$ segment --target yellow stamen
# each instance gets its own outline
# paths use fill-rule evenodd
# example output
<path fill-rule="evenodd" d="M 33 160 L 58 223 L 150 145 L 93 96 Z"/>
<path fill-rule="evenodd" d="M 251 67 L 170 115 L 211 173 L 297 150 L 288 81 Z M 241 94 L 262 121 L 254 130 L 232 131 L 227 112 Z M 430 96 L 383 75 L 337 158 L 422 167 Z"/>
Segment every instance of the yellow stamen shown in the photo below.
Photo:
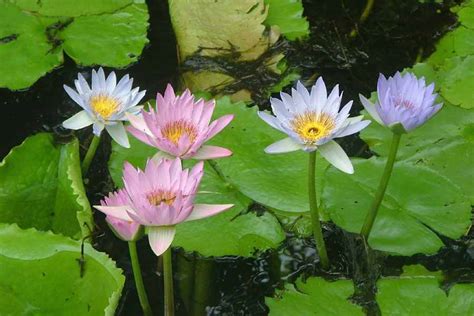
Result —
<path fill-rule="evenodd" d="M 108 119 L 117 111 L 119 106 L 119 102 L 115 99 L 109 96 L 105 95 L 97 95 L 91 97 L 90 102 L 91 107 L 94 112 L 99 115 L 104 119 Z"/>
<path fill-rule="evenodd" d="M 158 206 L 163 202 L 167 204 L 167 205 L 171 205 L 177 197 L 171 192 L 167 191 L 158 190 L 153 192 L 152 192 L 147 195 L 147 198 L 151 205 Z"/>
<path fill-rule="evenodd" d="M 181 120 L 169 123 L 161 130 L 164 137 L 173 143 L 177 145 L 180 139 L 183 134 L 187 136 L 190 141 L 192 142 L 196 139 L 197 135 L 197 131 L 194 125 L 188 122 Z"/>
<path fill-rule="evenodd" d="M 305 143 L 312 144 L 316 143 L 316 141 L 330 134 L 335 126 L 334 118 L 324 113 L 317 114 L 317 113 L 310 111 L 305 112 L 305 113 L 298 115 L 290 122 L 293 129 Z"/>

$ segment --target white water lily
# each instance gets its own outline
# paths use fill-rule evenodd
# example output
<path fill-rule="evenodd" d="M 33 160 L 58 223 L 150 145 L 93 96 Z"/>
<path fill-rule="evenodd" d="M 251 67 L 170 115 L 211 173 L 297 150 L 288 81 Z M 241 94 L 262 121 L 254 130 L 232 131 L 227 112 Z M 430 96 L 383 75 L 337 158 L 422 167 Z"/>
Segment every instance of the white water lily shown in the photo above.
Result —
<path fill-rule="evenodd" d="M 137 115 L 140 111 L 142 107 L 137 105 L 144 96 L 147 91 L 139 91 L 139 87 L 132 89 L 133 79 L 128 74 L 121 78 L 118 83 L 114 72 L 111 72 L 106 79 L 103 69 L 101 67 L 98 71 L 92 70 L 92 88 L 80 73 L 75 81 L 76 91 L 64 84 L 64 89 L 68 94 L 83 110 L 62 123 L 65 128 L 78 130 L 93 124 L 93 133 L 99 137 L 104 127 L 109 134 L 117 143 L 126 148 L 130 148 L 128 137 L 122 122 L 128 120 L 126 113 Z"/>
<path fill-rule="evenodd" d="M 347 173 L 354 173 L 351 162 L 346 153 L 334 139 L 350 135 L 358 132 L 367 126 L 370 122 L 369 120 L 362 120 L 363 116 L 349 117 L 352 101 L 348 102 L 339 112 L 342 96 L 342 92 L 341 95 L 337 84 L 328 96 L 326 86 L 321 76 L 309 92 L 299 81 L 296 89 L 292 89 L 291 95 L 281 92 L 281 99 L 271 98 L 271 105 L 275 117 L 262 111 L 258 112 L 259 117 L 271 126 L 287 134 L 289 137 L 276 142 L 266 148 L 265 152 L 272 154 L 303 150 L 307 152 L 318 150 L 322 156 L 337 168 Z"/>

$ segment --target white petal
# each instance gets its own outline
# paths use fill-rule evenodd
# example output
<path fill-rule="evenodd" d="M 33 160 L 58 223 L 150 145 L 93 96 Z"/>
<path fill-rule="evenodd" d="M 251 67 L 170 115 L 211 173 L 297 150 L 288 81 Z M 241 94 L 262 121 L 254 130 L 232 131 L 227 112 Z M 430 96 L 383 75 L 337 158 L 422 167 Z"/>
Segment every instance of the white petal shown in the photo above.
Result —
<path fill-rule="evenodd" d="M 341 129 L 341 131 L 336 134 L 338 138 L 339 137 L 343 137 L 346 136 L 351 135 L 358 132 L 368 126 L 371 122 L 370 120 L 366 120 L 352 124 L 347 125 L 345 128 Z"/>
<path fill-rule="evenodd" d="M 170 247 L 175 235 L 176 230 L 174 226 L 152 226 L 148 228 L 148 237 L 150 246 L 155 254 L 158 256 L 162 255 L 166 250 Z"/>
<path fill-rule="evenodd" d="M 288 137 L 276 142 L 265 148 L 265 152 L 270 154 L 283 153 L 290 152 L 302 149 L 303 147 L 302 145 L 296 142 L 295 142 L 292 138 Z"/>
<path fill-rule="evenodd" d="M 112 94 L 116 86 L 116 77 L 115 72 L 111 72 L 107 78 L 106 81 L 106 89 L 108 93 Z"/>
<path fill-rule="evenodd" d="M 324 106 L 327 100 L 327 90 L 324 82 L 322 78 L 323 77 L 319 77 L 315 85 L 312 87 L 311 92 L 311 105 L 317 112 L 321 111 L 322 107 Z"/>
<path fill-rule="evenodd" d="M 281 130 L 280 124 L 279 120 L 275 117 L 265 112 L 261 111 L 259 111 L 258 113 L 257 111 L 258 116 L 268 124 L 274 128 L 280 130 Z"/>
<path fill-rule="evenodd" d="M 110 135 L 117 143 L 123 147 L 128 148 L 130 148 L 130 146 L 127 134 L 125 129 L 122 123 L 121 122 L 111 125 L 106 125 L 106 129 Z"/>
<path fill-rule="evenodd" d="M 101 133 L 104 128 L 105 127 L 103 123 L 99 122 L 95 122 L 93 125 L 93 132 L 96 136 L 100 136 Z"/>
<path fill-rule="evenodd" d="M 85 107 L 85 104 L 83 100 L 78 93 L 68 86 L 67 85 L 63 85 L 63 87 L 68 95 L 79 105 L 83 108 Z"/>
<path fill-rule="evenodd" d="M 94 120 L 91 117 L 87 112 L 83 110 L 83 111 L 79 112 L 70 118 L 63 122 L 63 127 L 70 129 L 76 130 L 81 129 L 90 125 L 93 124 Z"/>
<path fill-rule="evenodd" d="M 335 167 L 342 171 L 350 174 L 355 173 L 351 162 L 349 158 L 342 148 L 335 141 L 331 141 L 319 147 L 318 148 L 320 154 L 330 163 Z"/>
<path fill-rule="evenodd" d="M 385 125 L 382 121 L 379 115 L 376 110 L 375 105 L 372 103 L 366 98 L 361 94 L 359 94 L 359 97 L 361 102 L 365 109 L 374 120 L 378 123 L 382 125 Z"/>

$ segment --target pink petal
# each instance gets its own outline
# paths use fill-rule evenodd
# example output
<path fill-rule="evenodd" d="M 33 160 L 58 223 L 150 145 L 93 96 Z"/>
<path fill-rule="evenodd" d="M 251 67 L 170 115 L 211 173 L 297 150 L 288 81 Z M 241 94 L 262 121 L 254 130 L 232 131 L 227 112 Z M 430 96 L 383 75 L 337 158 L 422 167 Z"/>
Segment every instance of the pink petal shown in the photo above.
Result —
<path fill-rule="evenodd" d="M 148 228 L 148 233 L 149 243 L 154 253 L 158 256 L 162 255 L 170 246 L 174 238 L 176 230 L 174 226 L 153 226 Z"/>
<path fill-rule="evenodd" d="M 187 217 L 185 221 L 190 221 L 204 218 L 212 216 L 222 212 L 223 211 L 227 210 L 234 206 L 233 204 L 214 205 L 202 204 L 195 204 L 192 213 Z"/>
<path fill-rule="evenodd" d="M 128 221 L 132 221 L 132 219 L 129 215 L 127 211 L 131 211 L 131 207 L 126 205 L 127 206 L 108 206 L 94 205 L 94 209 L 95 208 L 105 214 L 122 220 Z"/>
<path fill-rule="evenodd" d="M 121 239 L 125 241 L 130 241 L 136 238 L 141 226 L 138 223 L 134 222 L 125 221 L 111 216 L 107 216 L 106 219 L 107 222 L 116 235 Z"/>
<path fill-rule="evenodd" d="M 218 133 L 232 121 L 234 117 L 235 116 L 231 114 L 220 117 L 219 119 L 218 119 L 212 122 L 209 128 L 207 136 L 207 140 L 211 139 L 213 137 Z"/>
<path fill-rule="evenodd" d="M 132 126 L 129 126 L 125 129 L 136 138 L 142 142 L 150 146 L 155 147 L 156 147 L 150 140 L 150 138 L 147 134 L 140 130 Z"/>
<path fill-rule="evenodd" d="M 232 151 L 222 147 L 208 145 L 204 145 L 198 150 L 196 154 L 192 156 L 193 159 L 202 160 L 219 158 L 231 156 L 232 155 Z"/>

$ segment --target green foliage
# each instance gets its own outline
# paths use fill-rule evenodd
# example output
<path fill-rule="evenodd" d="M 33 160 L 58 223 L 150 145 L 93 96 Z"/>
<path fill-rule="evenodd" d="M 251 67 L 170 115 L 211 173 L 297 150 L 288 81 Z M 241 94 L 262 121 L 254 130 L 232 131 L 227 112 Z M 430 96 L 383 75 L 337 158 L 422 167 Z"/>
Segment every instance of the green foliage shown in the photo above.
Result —
<path fill-rule="evenodd" d="M 402 137 L 397 160 L 405 160 L 414 165 L 428 168 L 442 176 L 447 178 L 459 187 L 470 199 L 474 204 L 474 188 L 472 184 L 474 173 L 472 166 L 472 158 L 474 154 L 474 111 L 446 105 L 438 114 L 424 125 Z M 378 154 L 383 156 L 387 156 L 392 132 L 374 122 L 361 132 L 361 138 L 369 144 L 370 148 Z"/>
<path fill-rule="evenodd" d="M 15 90 L 27 88 L 42 76 L 62 63 L 63 59 L 63 50 L 80 65 L 89 66 L 97 64 L 114 67 L 124 67 L 137 60 L 144 46 L 148 41 L 146 37 L 148 22 L 148 14 L 146 5 L 142 1 L 122 0 L 110 0 L 104 1 L 82 0 L 77 1 L 45 0 L 40 2 L 35 0 L 0 0 L 0 57 L 3 61 L 0 65 L 0 73 L 10 74 L 0 78 L 0 86 Z"/>
<path fill-rule="evenodd" d="M 268 5 L 268 15 L 264 22 L 265 25 L 272 26 L 277 25 L 281 33 L 289 40 L 294 40 L 309 36 L 309 24 L 305 17 L 303 17 L 303 6 L 301 0 L 265 0 L 265 4 Z"/>
<path fill-rule="evenodd" d="M 270 315 L 297 315 L 301 316 L 320 315 L 332 315 L 336 316 L 343 315 L 364 315 L 361 307 L 356 305 L 350 301 L 350 297 L 354 292 L 352 281 L 348 280 L 327 281 L 318 277 L 313 277 L 303 282 L 299 279 L 296 283 L 296 288 L 291 285 L 286 285 L 285 289 L 282 293 L 278 293 L 275 298 L 266 298 L 265 302 L 270 309 Z"/>
<path fill-rule="evenodd" d="M 445 35 L 439 42 L 436 47 L 436 51 L 426 60 L 427 67 L 431 67 L 436 77 L 432 79 L 437 82 L 437 87 L 442 97 L 451 104 L 465 108 L 474 108 L 474 94 L 472 88 L 472 82 L 474 79 L 474 43 L 472 39 L 474 36 L 474 1 L 468 0 L 455 9 L 458 15 L 460 25 L 456 28 Z"/>
<path fill-rule="evenodd" d="M 441 279 L 439 273 L 425 272 L 421 269 L 415 269 L 419 272 L 412 271 L 408 274 L 404 273 L 399 277 L 384 277 L 377 282 L 378 289 L 376 298 L 380 308 L 382 315 L 412 315 L 429 316 L 434 315 L 438 316 L 459 315 L 472 315 L 474 312 L 474 284 L 455 284 L 446 294 L 440 287 L 440 283 Z"/>
<path fill-rule="evenodd" d="M 56 233 L 76 238 L 90 234 L 89 228 L 93 228 L 91 210 L 83 186 L 79 157 L 79 146 L 76 138 L 65 144 L 59 144 L 55 142 L 51 134 L 41 133 L 26 139 L 21 145 L 14 148 L 6 157 L 0 166 L 0 222 L 7 223 L 16 223 L 23 228 L 33 227 L 42 230 L 51 230 Z"/>
<path fill-rule="evenodd" d="M 411 161 L 402 161 L 395 164 L 392 176 L 369 239 L 369 244 L 375 249 L 386 251 L 394 254 L 411 255 L 418 253 L 435 253 L 443 244 L 436 233 L 455 239 L 465 234 L 471 225 L 471 207 L 469 201 L 458 187 L 437 172 Z M 386 159 L 373 157 L 367 160 L 354 160 L 355 175 L 347 175 L 333 168 L 328 169 L 323 196 L 323 201 L 330 214 L 332 220 L 338 225 L 351 232 L 359 232 L 372 202 Z"/>
<path fill-rule="evenodd" d="M 50 232 L 39 232 L 34 229 L 22 230 L 16 225 L 0 224 L 0 315 L 72 315 L 113 315 L 118 302 L 125 279 L 120 269 L 116 268 L 114 262 L 105 254 L 95 251 L 89 244 L 85 244 L 84 251 L 85 264 L 82 277 L 78 261 L 80 257 L 81 243 L 59 235 L 55 235 Z"/>

